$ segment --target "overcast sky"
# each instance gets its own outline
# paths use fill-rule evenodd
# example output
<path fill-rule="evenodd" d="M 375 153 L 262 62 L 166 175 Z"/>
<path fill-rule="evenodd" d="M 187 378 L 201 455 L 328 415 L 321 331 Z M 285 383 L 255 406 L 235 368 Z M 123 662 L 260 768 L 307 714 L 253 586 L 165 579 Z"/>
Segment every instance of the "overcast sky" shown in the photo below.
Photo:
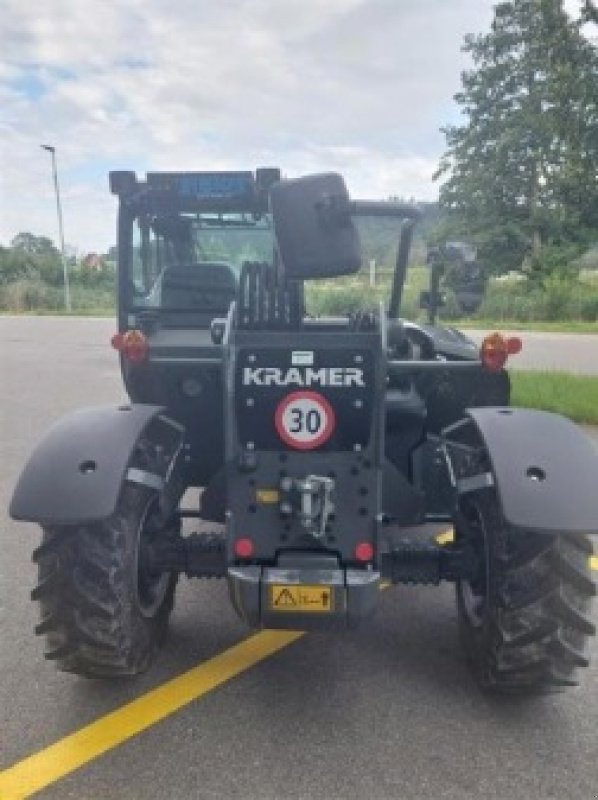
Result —
<path fill-rule="evenodd" d="M 38 146 L 43 142 L 56 146 L 63 202 L 66 242 L 84 252 L 105 249 L 114 242 L 116 203 L 108 191 L 107 174 L 110 169 L 158 170 L 251 169 L 261 165 L 278 165 L 288 177 L 323 170 L 342 171 L 353 197 L 383 198 L 392 195 L 434 200 L 438 187 L 430 180 L 445 145 L 439 127 L 458 118 L 452 95 L 459 89 L 459 73 L 468 64 L 460 50 L 466 32 L 487 32 L 492 15 L 492 0 L 169 0 L 47 0 L 31 3 L 21 0 L 0 0 L 0 243 L 6 245 L 17 232 L 27 230 L 58 239 L 50 156 Z M 577 10 L 578 0 L 565 0 L 568 10 Z"/>

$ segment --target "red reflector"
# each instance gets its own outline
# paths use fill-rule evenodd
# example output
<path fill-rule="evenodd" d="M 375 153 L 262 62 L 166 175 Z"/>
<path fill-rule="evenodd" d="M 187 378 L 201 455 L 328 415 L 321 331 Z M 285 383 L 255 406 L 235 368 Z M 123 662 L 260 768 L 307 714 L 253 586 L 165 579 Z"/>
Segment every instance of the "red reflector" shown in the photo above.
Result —
<path fill-rule="evenodd" d="M 124 358 L 133 362 L 139 362 L 143 361 L 147 358 L 149 350 L 149 343 L 145 335 L 138 329 L 129 330 L 124 333 L 118 333 L 113 336 L 111 340 L 111 344 L 117 351 L 122 353 Z"/>
<path fill-rule="evenodd" d="M 355 557 L 357 561 L 364 562 L 369 562 L 373 560 L 374 554 L 374 549 L 372 544 L 368 542 L 360 542 L 355 548 Z"/>
<path fill-rule="evenodd" d="M 522 340 L 518 337 L 510 337 L 507 341 L 507 347 L 509 355 L 515 355 L 521 352 L 522 348 Z"/>
<path fill-rule="evenodd" d="M 503 367 L 507 360 L 509 353 L 507 342 L 501 334 L 497 333 L 492 333 L 484 338 L 480 351 L 480 358 L 484 367 L 491 371 L 499 371 Z"/>
<path fill-rule="evenodd" d="M 237 557 L 242 558 L 249 558 L 253 555 L 254 551 L 254 545 L 251 539 L 247 537 L 236 539 L 234 546 L 234 552 Z"/>
<path fill-rule="evenodd" d="M 120 352 L 122 350 L 124 342 L 124 333 L 117 333 L 112 336 L 111 341 L 111 346 L 115 349 Z"/>

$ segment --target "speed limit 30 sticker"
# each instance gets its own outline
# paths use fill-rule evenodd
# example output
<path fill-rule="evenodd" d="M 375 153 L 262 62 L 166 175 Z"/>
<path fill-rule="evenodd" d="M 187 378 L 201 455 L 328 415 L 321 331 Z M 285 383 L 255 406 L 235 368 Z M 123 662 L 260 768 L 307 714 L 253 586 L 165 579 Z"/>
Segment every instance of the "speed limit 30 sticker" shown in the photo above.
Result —
<path fill-rule="evenodd" d="M 327 399 L 317 392 L 313 391 L 296 391 L 284 397 L 278 404 L 275 414 L 275 426 L 278 434 L 283 442 L 294 449 L 303 450 L 309 450 L 319 447 L 328 441 L 334 431 L 336 422 L 334 411 Z"/>

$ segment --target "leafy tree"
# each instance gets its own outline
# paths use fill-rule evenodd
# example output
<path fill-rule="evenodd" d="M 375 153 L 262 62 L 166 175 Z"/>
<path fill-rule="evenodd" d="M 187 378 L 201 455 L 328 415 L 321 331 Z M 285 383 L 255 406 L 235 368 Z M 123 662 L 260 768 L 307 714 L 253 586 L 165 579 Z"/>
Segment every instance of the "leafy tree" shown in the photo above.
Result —
<path fill-rule="evenodd" d="M 63 281 L 63 269 L 60 254 L 51 239 L 28 232 L 22 232 L 13 238 L 10 248 L 6 249 L 0 256 L 0 282 L 5 284 L 19 279 L 40 279 L 52 286 L 61 286 Z"/>
<path fill-rule="evenodd" d="M 450 213 L 451 228 L 476 241 L 482 260 L 496 272 L 519 267 L 526 258 L 539 271 L 550 268 L 543 260 L 546 246 L 553 250 L 555 246 L 577 244 L 580 249 L 591 229 L 598 227 L 598 52 L 580 32 L 581 21 L 573 21 L 562 8 L 562 0 L 514 0 L 497 4 L 489 34 L 466 37 L 463 49 L 472 56 L 474 68 L 462 74 L 462 89 L 455 97 L 465 119 L 463 124 L 444 128 L 448 147 L 435 177 L 446 178 L 440 192 L 441 203 Z"/>
<path fill-rule="evenodd" d="M 15 236 L 11 242 L 11 247 L 15 249 L 22 250 L 27 253 L 37 255 L 54 255 L 58 257 L 59 253 L 52 240 L 44 236 L 39 236 L 29 232 L 21 232 Z"/>

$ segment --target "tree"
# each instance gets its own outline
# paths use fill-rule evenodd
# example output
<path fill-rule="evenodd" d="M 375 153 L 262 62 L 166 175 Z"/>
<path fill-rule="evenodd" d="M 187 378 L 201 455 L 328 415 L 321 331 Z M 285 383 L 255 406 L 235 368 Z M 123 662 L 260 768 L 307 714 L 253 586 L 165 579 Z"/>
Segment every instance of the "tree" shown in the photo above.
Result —
<path fill-rule="evenodd" d="M 11 242 L 11 247 L 15 249 L 22 250 L 29 254 L 36 255 L 45 255 L 58 256 L 59 252 L 52 241 L 49 237 L 35 235 L 29 232 L 21 232 L 15 236 Z"/>
<path fill-rule="evenodd" d="M 466 37 L 463 49 L 473 58 L 474 68 L 462 74 L 462 90 L 455 97 L 465 119 L 464 124 L 444 128 L 448 148 L 435 175 L 446 179 L 440 190 L 441 204 L 448 210 L 452 228 L 477 242 L 481 258 L 496 272 L 520 267 L 526 257 L 539 269 L 546 268 L 546 257 L 555 247 L 583 242 L 588 229 L 598 227 L 598 52 L 580 32 L 581 21 L 574 21 L 563 11 L 562 0 L 514 0 L 496 5 L 490 34 Z"/>
<path fill-rule="evenodd" d="M 11 242 L 11 248 L 3 266 L 3 282 L 7 283 L 20 278 L 33 278 L 37 276 L 50 285 L 59 287 L 63 281 L 63 271 L 60 253 L 49 237 L 39 236 L 29 232 L 21 232 L 15 236 Z"/>

